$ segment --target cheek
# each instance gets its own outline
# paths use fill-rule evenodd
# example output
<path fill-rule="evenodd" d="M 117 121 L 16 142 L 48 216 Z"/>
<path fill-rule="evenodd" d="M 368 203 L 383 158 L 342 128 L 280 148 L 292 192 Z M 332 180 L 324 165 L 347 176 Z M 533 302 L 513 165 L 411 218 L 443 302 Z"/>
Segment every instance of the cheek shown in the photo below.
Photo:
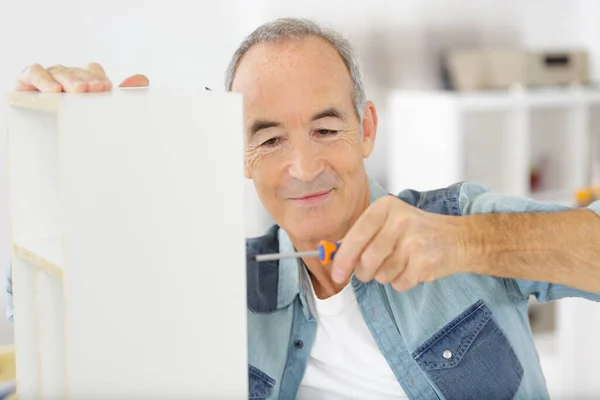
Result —
<path fill-rule="evenodd" d="M 277 152 L 248 152 L 246 155 L 246 166 L 257 190 L 261 196 L 269 194 L 272 195 L 272 193 L 266 193 L 272 191 L 278 187 L 283 171 L 283 166 L 284 164 Z"/>
<path fill-rule="evenodd" d="M 340 176 L 352 175 L 362 164 L 361 143 L 354 137 L 350 135 L 346 137 L 343 137 L 327 146 L 327 151 L 326 158 L 331 166 Z"/>

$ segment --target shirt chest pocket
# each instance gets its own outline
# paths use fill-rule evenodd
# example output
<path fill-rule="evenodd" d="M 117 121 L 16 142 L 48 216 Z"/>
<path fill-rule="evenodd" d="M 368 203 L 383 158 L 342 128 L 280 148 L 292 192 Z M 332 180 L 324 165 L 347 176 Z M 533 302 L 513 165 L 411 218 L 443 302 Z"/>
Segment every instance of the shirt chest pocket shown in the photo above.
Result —
<path fill-rule="evenodd" d="M 494 320 L 491 312 L 481 299 L 452 321 L 415 351 L 412 356 L 437 387 L 446 399 L 512 399 L 518 390 L 523 374 L 523 368 L 506 337 Z"/>
<path fill-rule="evenodd" d="M 270 395 L 273 388 L 275 384 L 275 380 L 253 366 L 249 364 L 249 389 L 248 398 L 257 400 L 262 399 L 266 399 Z"/>

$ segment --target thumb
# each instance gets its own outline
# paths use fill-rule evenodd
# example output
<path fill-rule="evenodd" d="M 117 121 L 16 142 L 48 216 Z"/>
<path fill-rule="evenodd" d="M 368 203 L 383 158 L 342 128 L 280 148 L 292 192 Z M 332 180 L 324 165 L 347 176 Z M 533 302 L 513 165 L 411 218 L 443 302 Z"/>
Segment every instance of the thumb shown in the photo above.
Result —
<path fill-rule="evenodd" d="M 119 86 L 120 87 L 148 87 L 149 85 L 149 79 L 144 75 L 140 74 L 136 74 L 125 79 Z"/>

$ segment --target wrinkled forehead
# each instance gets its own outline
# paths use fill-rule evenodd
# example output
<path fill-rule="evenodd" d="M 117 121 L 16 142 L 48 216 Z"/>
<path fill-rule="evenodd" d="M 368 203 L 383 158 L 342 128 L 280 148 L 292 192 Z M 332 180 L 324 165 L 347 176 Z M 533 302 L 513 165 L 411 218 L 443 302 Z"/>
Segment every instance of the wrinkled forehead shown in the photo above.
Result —
<path fill-rule="evenodd" d="M 289 118 L 301 118 L 323 108 L 335 107 L 348 111 L 353 110 L 352 95 L 352 83 L 350 75 L 342 59 L 334 47 L 322 39 L 311 37 L 300 40 L 290 40 L 273 43 L 264 43 L 253 46 L 242 58 L 233 81 L 232 90 L 243 94 L 246 119 L 255 117 L 284 119 Z"/>

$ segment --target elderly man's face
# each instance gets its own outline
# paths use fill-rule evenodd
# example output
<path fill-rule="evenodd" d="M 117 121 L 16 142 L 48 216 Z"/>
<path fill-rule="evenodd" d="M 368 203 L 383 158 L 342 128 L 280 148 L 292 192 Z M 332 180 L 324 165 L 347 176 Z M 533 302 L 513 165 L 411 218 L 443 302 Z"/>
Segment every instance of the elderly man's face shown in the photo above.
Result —
<path fill-rule="evenodd" d="M 351 77 L 341 58 L 332 46 L 319 38 L 307 38 L 300 42 L 287 42 L 256 45 L 245 55 L 238 68 L 233 84 L 234 91 L 243 93 L 246 137 L 246 176 L 253 180 L 261 201 L 277 223 L 293 238 L 304 241 L 312 241 L 327 238 L 340 239 L 368 203 L 368 192 L 363 159 L 371 153 L 374 144 L 376 117 L 371 103 L 368 108 L 362 128 L 353 107 Z"/>

